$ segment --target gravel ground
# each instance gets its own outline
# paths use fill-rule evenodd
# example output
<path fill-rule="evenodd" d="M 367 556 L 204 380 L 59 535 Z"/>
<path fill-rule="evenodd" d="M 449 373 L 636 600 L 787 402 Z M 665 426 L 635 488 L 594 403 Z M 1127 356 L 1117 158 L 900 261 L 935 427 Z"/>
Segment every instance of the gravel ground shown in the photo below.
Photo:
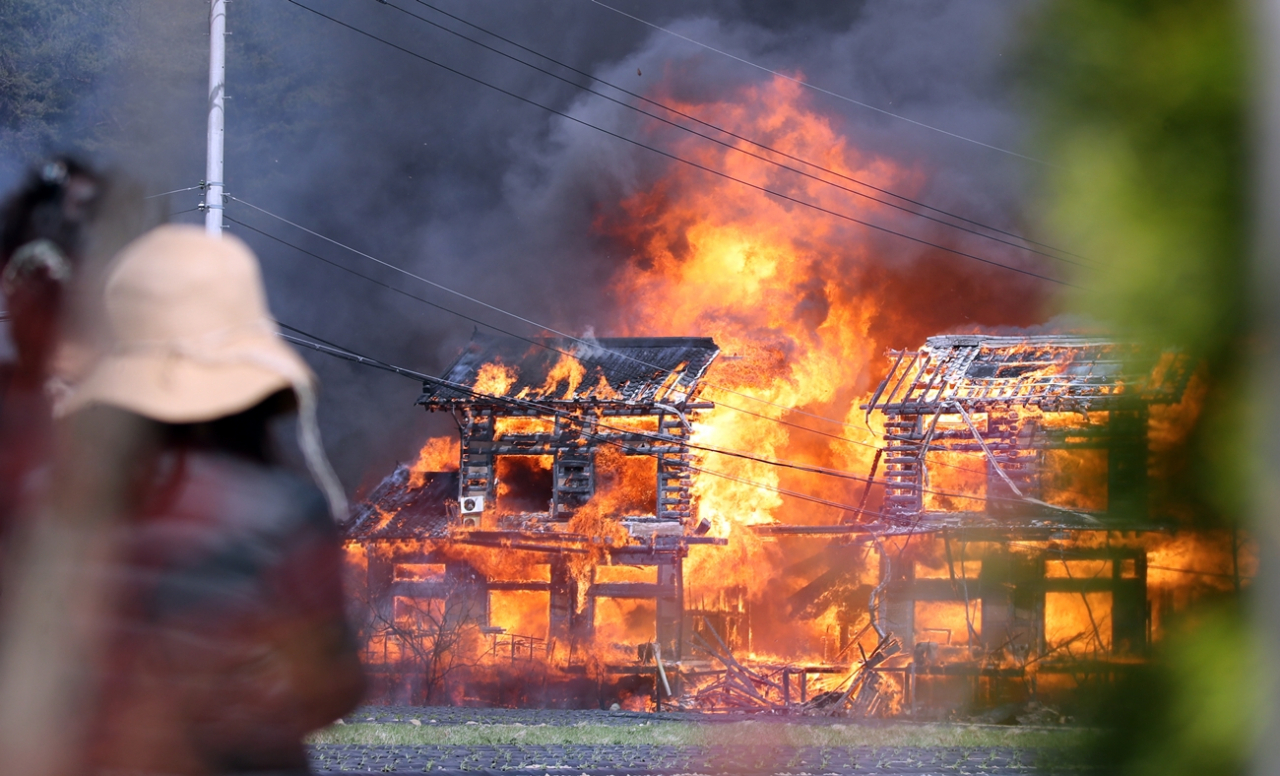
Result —
<path fill-rule="evenodd" d="M 574 774 L 847 774 L 986 774 L 992 776 L 1037 773 L 1034 754 L 1011 749 L 964 750 L 908 748 L 880 749 L 857 747 L 779 747 L 765 746 L 745 748 L 655 746 L 649 745 L 589 746 L 529 746 L 511 745 L 464 747 L 439 746 L 383 747 L 349 745 L 320 745 L 313 748 L 313 763 L 320 773 L 351 772 L 377 773 L 522 772 L 565 771 Z"/>
<path fill-rule="evenodd" d="M 697 774 L 786 775 L 866 774 L 1023 776 L 1048 772 L 1078 774 L 1087 772 L 1052 761 L 1055 755 L 1030 749 L 1002 748 L 822 746 L 669 746 L 637 743 L 616 745 L 408 745 L 319 744 L 311 746 L 314 767 L 318 773 L 431 773 L 437 776 L 495 774 L 506 776 L 562 772 L 567 776 L 597 776 L 629 774 L 636 776 L 681 776 Z M 682 713 L 660 714 L 574 710 L 384 707 L 364 707 L 344 718 L 350 724 L 394 724 L 418 718 L 423 725 L 516 724 L 557 726 L 592 725 L 629 725 L 658 720 L 698 723 L 741 721 L 744 717 Z M 788 717 L 787 722 L 799 722 L 802 718 Z"/>

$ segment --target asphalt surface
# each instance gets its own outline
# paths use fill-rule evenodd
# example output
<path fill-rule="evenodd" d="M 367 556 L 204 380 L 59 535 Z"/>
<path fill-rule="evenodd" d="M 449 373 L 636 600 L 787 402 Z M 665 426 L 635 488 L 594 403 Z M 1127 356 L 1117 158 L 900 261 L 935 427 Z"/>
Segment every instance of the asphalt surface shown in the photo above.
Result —
<path fill-rule="evenodd" d="M 323 744 L 314 748 L 314 767 L 321 773 L 355 772 L 376 773 L 532 773 L 561 772 L 576 774 L 885 774 L 1033 774 L 1038 772 L 1026 753 L 1010 749 L 969 750 L 906 748 L 883 749 L 859 747 L 695 747 L 640 745 L 523 746 L 519 745 L 379 747 Z"/>
<path fill-rule="evenodd" d="M 1048 753 L 1010 748 L 963 748 L 796 746 L 707 747 L 642 744 L 604 745 L 431 745 L 389 746 L 327 744 L 311 746 L 314 770 L 322 774 L 430 773 L 439 776 L 497 774 L 508 776 L 549 773 L 570 776 L 680 776 L 734 774 L 744 776 L 824 776 L 828 774 L 900 774 L 907 776 L 978 774 L 985 776 L 1026 776 L 1043 773 L 1084 774 L 1089 772 L 1052 760 Z M 759 717 L 666 713 L 660 715 L 630 712 L 456 708 L 366 707 L 345 717 L 346 724 L 402 724 L 416 718 L 424 725 L 538 724 L 551 726 L 594 725 L 629 725 L 660 720 L 710 724 Z M 805 718 L 787 717 L 786 722 L 805 722 Z"/>

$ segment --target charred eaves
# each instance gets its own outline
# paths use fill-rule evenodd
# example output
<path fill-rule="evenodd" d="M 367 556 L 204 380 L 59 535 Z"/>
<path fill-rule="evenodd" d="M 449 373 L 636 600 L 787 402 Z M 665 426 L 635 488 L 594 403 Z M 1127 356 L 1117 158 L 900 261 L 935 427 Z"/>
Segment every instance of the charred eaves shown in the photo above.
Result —
<path fill-rule="evenodd" d="M 941 489 L 930 487 L 929 457 L 935 454 L 970 454 L 970 468 L 983 467 L 986 483 L 979 509 L 969 509 L 972 525 L 1024 521 L 1028 527 L 1050 520 L 1068 526 L 1092 526 L 1098 518 L 1145 523 L 1149 406 L 1180 402 L 1190 375 L 1190 361 L 1182 354 L 1089 337 L 1059 335 L 1030 337 L 934 336 L 919 350 L 890 351 L 891 369 L 864 407 L 869 422 L 877 413 L 884 425 L 883 473 L 886 486 L 882 509 L 889 530 L 916 530 L 946 512 L 952 529 L 961 509 L 929 509 L 925 496 Z M 1094 509 L 1068 508 L 1048 502 L 1042 477 L 1047 451 L 1105 450 L 1107 502 Z"/>
<path fill-rule="evenodd" d="M 537 346 L 518 340 L 477 334 L 438 384 L 426 384 L 418 403 L 430 411 L 450 411 L 458 422 L 461 439 L 461 475 L 459 501 L 464 524 L 473 527 L 496 527 L 484 519 L 497 499 L 497 459 L 506 456 L 552 456 L 552 485 L 547 514 L 549 521 L 566 520 L 595 494 L 597 488 L 596 457 L 603 446 L 630 456 L 650 456 L 657 460 L 657 484 L 651 520 L 678 526 L 677 534 L 692 526 L 688 437 L 693 413 L 713 406 L 697 399 L 700 380 L 720 350 L 709 338 L 608 338 L 589 341 L 549 340 Z M 665 532 L 659 524 L 645 525 L 641 514 L 630 527 L 660 534 Z"/>

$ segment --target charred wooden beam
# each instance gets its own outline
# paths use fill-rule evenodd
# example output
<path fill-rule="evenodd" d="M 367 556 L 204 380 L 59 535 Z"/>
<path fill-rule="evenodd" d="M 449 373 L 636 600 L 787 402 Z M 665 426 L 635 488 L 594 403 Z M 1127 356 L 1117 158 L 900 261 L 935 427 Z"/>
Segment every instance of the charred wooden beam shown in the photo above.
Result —
<path fill-rule="evenodd" d="M 684 613 L 683 556 L 671 558 L 668 562 L 657 564 L 658 588 L 671 592 L 660 596 L 656 599 L 656 632 L 657 642 L 661 647 L 661 654 L 666 655 L 668 660 L 679 661 L 682 655 Z"/>
<path fill-rule="evenodd" d="M 592 543 L 596 540 L 583 534 L 510 530 L 497 531 L 473 530 L 454 535 L 456 540 L 505 541 L 535 542 L 545 544 L 587 544 Z"/>
<path fill-rule="evenodd" d="M 496 581 L 488 581 L 485 585 L 486 589 L 490 591 L 517 591 L 540 592 L 547 592 L 551 590 L 551 582 L 531 581 L 509 580 L 498 580 Z"/>
<path fill-rule="evenodd" d="M 573 575 L 566 558 L 560 557 L 552 560 L 551 567 L 549 614 L 549 630 L 550 638 L 571 648 L 591 637 L 594 621 L 594 601 L 588 596 L 582 609 L 578 608 L 580 581 Z"/>
<path fill-rule="evenodd" d="M 773 524 L 760 524 L 749 526 L 750 530 L 760 536 L 812 536 L 816 537 L 855 534 L 866 534 L 874 532 L 864 525 L 795 525 Z"/>
<path fill-rule="evenodd" d="M 591 551 L 586 548 L 561 544 L 540 544 L 528 542 L 519 542 L 499 540 L 464 538 L 453 539 L 455 543 L 475 546 L 490 547 L 513 550 L 520 550 L 558 554 L 566 553 L 579 554 L 587 554 Z"/>
<path fill-rule="evenodd" d="M 679 596 L 679 589 L 673 586 L 654 583 L 627 582 L 617 583 L 598 583 L 591 585 L 588 591 L 588 596 L 623 599 L 648 599 L 673 598 Z"/>
<path fill-rule="evenodd" d="M 406 597 L 436 599 L 442 599 L 447 597 L 452 589 L 450 585 L 440 581 L 397 580 L 391 583 L 386 593 L 391 597 L 399 596 Z"/>

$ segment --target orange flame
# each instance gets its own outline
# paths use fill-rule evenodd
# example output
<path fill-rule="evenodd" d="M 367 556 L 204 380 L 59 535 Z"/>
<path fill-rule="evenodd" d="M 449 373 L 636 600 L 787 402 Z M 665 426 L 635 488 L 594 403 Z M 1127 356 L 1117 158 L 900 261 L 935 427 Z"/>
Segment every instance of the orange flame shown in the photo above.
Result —
<path fill-rule="evenodd" d="M 450 437 L 430 438 L 421 448 L 417 459 L 410 469 L 409 489 L 421 488 L 425 482 L 426 475 L 434 472 L 455 471 L 459 468 L 460 444 L 456 438 Z"/>
<path fill-rule="evenodd" d="M 478 371 L 474 387 L 476 392 L 494 396 L 505 396 L 518 379 L 518 370 L 513 366 L 505 365 L 498 361 L 482 365 Z"/>
<path fill-rule="evenodd" d="M 540 391 L 545 395 L 554 395 L 561 382 L 566 383 L 566 387 L 560 397 L 565 400 L 572 399 L 585 378 L 585 370 L 582 364 L 574 357 L 566 353 L 561 355 L 558 361 L 549 372 L 546 380 Z"/>

